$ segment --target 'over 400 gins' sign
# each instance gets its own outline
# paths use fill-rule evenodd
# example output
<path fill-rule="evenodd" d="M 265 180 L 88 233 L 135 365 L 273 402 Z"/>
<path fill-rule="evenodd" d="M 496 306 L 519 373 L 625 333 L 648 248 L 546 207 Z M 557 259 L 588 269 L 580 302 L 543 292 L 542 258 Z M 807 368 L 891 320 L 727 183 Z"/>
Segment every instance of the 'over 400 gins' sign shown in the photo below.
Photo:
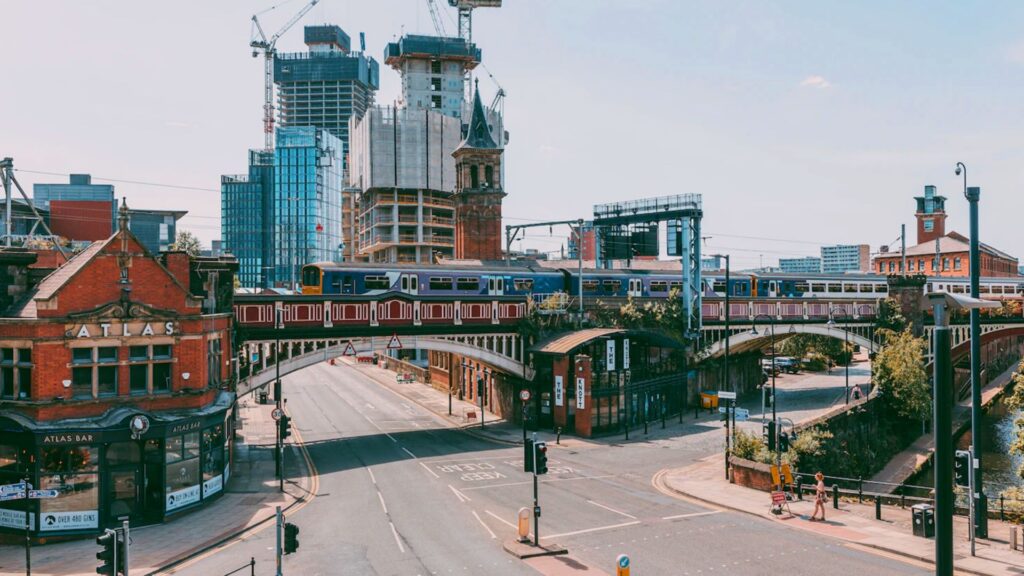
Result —
<path fill-rule="evenodd" d="M 161 335 L 173 335 L 176 331 L 175 322 L 171 321 L 155 322 L 117 323 L 109 322 L 94 324 L 84 324 L 71 327 L 67 330 L 67 336 L 77 338 L 112 337 L 150 336 Z"/>

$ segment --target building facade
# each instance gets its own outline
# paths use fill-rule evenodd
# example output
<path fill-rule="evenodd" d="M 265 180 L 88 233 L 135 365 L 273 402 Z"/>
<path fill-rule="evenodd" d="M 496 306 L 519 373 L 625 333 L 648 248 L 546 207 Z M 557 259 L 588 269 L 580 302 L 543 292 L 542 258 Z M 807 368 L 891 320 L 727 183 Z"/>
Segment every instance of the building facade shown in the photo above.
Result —
<path fill-rule="evenodd" d="M 176 240 L 178 222 L 188 211 L 160 210 L 130 209 L 128 214 L 129 220 L 129 228 L 138 239 L 153 254 L 168 250 Z"/>
<path fill-rule="evenodd" d="M 184 253 L 165 253 L 161 259 L 148 252 L 127 228 L 127 214 L 122 214 L 118 233 L 85 249 L 34 286 L 28 274 L 15 277 L 11 289 L 0 297 L 0 485 L 28 479 L 36 488 L 58 490 L 57 498 L 0 502 L 0 530 L 22 534 L 27 511 L 33 536 L 44 537 L 93 534 L 126 518 L 135 525 L 160 521 L 215 500 L 223 491 L 230 473 L 233 394 L 230 389 L 232 264 L 228 261 L 205 265 L 205 273 Z M 26 253 L 0 250 L 0 261 L 9 268 L 27 265 Z M 212 282 L 208 271 L 217 268 L 220 272 Z"/>
<path fill-rule="evenodd" d="M 93 241 L 105 239 L 112 235 L 117 207 L 113 185 L 92 184 L 90 174 L 70 174 L 68 183 L 41 183 L 33 185 L 33 205 L 49 212 L 49 226 L 53 233 L 73 241 Z"/>
<path fill-rule="evenodd" d="M 870 247 L 866 244 L 858 245 L 842 245 L 824 246 L 820 248 L 821 272 L 826 273 L 867 272 L 871 270 L 870 253 Z"/>
<path fill-rule="evenodd" d="M 273 189 L 274 157 L 272 152 L 261 150 L 249 150 L 248 175 L 222 175 L 221 180 L 221 213 L 222 249 L 236 258 L 239 264 L 238 276 L 241 286 L 247 288 L 268 287 L 268 269 L 273 258 L 272 254 L 273 246 L 267 239 L 267 233 L 273 220 L 270 196 Z"/>
<path fill-rule="evenodd" d="M 502 232 L 501 227 L 502 201 L 506 194 L 501 179 L 503 150 L 492 137 L 477 87 L 474 94 L 473 110 L 466 137 L 453 154 L 456 163 L 455 222 L 455 259 L 501 260 L 502 256 Z"/>
<path fill-rule="evenodd" d="M 436 110 L 447 116 L 457 118 L 468 117 L 466 97 L 465 74 L 475 68 L 481 61 L 481 51 L 476 46 L 462 38 L 415 35 L 405 35 L 396 42 L 390 43 L 386 46 L 384 58 L 386 63 L 399 73 L 402 83 L 400 106 L 404 108 Z"/>
<path fill-rule="evenodd" d="M 359 51 L 352 52 L 348 35 L 337 25 L 305 26 L 305 42 L 309 49 L 307 53 L 277 53 L 274 58 L 274 80 L 277 90 L 277 105 L 279 127 L 312 127 L 326 130 L 342 142 L 338 152 L 347 164 L 349 143 L 349 120 L 361 116 L 373 105 L 376 91 L 379 87 L 379 66 L 376 60 Z"/>
<path fill-rule="evenodd" d="M 822 258 L 808 256 L 800 258 L 779 258 L 779 268 L 784 273 L 822 273 Z"/>
<path fill-rule="evenodd" d="M 568 244 L 568 259 L 579 259 L 581 256 L 579 252 L 582 249 L 582 260 L 595 260 L 597 251 L 596 240 L 596 231 L 592 221 L 584 221 L 581 231 L 577 231 L 576 226 L 571 229 Z M 580 240 L 576 236 L 581 236 Z"/>

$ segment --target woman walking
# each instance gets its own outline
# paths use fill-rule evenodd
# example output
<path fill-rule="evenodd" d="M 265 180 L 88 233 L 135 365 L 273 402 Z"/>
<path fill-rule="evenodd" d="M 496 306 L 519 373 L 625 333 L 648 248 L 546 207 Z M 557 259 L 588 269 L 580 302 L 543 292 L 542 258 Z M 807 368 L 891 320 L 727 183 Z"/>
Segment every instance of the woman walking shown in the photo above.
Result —
<path fill-rule="evenodd" d="M 827 498 L 823 472 L 818 471 L 815 475 L 817 482 L 815 490 L 815 505 L 814 512 L 809 520 L 812 521 L 825 521 L 825 503 Z M 817 518 L 817 515 L 820 508 L 821 514 L 821 519 Z"/>

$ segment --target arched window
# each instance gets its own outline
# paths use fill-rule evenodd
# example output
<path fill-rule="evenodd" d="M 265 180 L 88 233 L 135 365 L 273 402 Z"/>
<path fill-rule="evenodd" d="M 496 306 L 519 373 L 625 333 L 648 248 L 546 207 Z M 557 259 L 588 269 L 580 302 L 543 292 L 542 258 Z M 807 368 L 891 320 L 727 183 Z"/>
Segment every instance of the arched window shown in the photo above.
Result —
<path fill-rule="evenodd" d="M 478 165 L 470 165 L 470 175 L 471 183 L 470 187 L 473 189 L 479 188 L 479 182 Z"/>
<path fill-rule="evenodd" d="M 485 182 L 488 188 L 494 188 L 493 171 L 493 167 L 488 164 L 485 168 Z"/>

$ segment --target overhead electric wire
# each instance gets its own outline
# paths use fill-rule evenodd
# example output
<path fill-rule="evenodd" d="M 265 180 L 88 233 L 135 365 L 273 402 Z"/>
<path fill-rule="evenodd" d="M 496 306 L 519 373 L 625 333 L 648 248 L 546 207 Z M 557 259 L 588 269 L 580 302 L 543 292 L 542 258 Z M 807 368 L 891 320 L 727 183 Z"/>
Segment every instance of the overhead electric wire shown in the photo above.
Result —
<path fill-rule="evenodd" d="M 101 177 L 93 175 L 92 179 L 101 181 L 121 183 L 175 189 L 189 190 L 220 193 L 220 189 L 214 189 L 183 185 L 169 184 L 132 180 Z M 20 168 L 15 168 L 14 171 L 35 174 L 58 176 L 70 176 L 70 173 L 31 170 Z"/>

